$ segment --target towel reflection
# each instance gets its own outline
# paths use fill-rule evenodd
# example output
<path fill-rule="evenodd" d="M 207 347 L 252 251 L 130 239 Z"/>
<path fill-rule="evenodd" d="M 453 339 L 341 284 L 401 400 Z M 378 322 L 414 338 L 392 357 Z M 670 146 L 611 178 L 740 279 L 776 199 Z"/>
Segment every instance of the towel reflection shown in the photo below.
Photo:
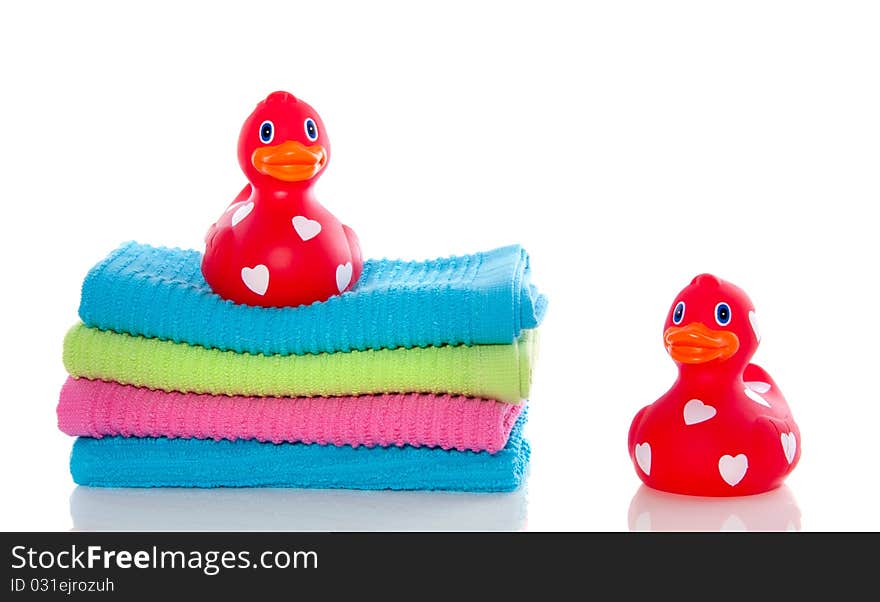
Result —
<path fill-rule="evenodd" d="M 511 493 L 474 494 L 450 492 L 401 491 L 315 490 L 253 488 L 205 489 L 129 489 L 97 488 L 77 486 L 71 495 L 70 506 L 74 530 L 229 530 L 306 531 L 397 531 L 416 530 L 439 531 L 510 531 L 523 529 L 526 523 L 527 503 L 524 486 Z"/>
<path fill-rule="evenodd" d="M 790 489 L 785 486 L 760 495 L 724 498 L 698 497 L 686 496 L 661 492 L 641 485 L 630 503 L 628 514 L 629 531 L 800 531 L 801 512 Z"/>

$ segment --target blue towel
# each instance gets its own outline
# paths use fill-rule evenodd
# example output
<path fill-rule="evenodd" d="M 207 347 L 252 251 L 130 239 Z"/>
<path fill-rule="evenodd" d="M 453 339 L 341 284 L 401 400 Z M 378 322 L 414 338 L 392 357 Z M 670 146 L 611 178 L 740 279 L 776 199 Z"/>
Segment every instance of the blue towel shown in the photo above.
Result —
<path fill-rule="evenodd" d="M 534 329 L 542 320 L 547 301 L 530 282 L 529 258 L 520 246 L 510 246 L 483 253 L 428 261 L 368 260 L 354 291 L 318 303 L 294 308 L 268 308 L 239 305 L 213 294 L 200 272 L 201 254 L 196 251 L 153 247 L 130 242 L 122 245 L 91 270 L 84 281 L 79 315 L 86 326 L 238 352 L 288 355 L 384 348 L 513 343 L 524 329 Z"/>
<path fill-rule="evenodd" d="M 107 437 L 99 439 L 81 437 L 75 441 L 71 458 L 71 473 L 76 484 L 105 487 L 272 487 L 472 491 L 497 492 L 514 490 L 522 483 L 531 450 L 522 435 L 524 413 L 514 426 L 506 446 L 495 454 L 412 447 L 357 447 L 291 443 L 273 444 L 250 440 L 222 441 L 187 439 Z"/>

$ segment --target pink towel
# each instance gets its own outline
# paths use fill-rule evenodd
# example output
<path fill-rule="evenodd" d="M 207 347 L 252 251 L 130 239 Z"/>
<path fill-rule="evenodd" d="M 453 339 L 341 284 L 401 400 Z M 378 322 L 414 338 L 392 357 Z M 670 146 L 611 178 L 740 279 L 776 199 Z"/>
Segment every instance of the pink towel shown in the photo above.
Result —
<path fill-rule="evenodd" d="M 211 439 L 254 439 L 266 442 L 296 442 L 359 446 L 424 446 L 448 449 L 496 452 L 504 447 L 522 406 L 483 399 L 433 394 L 394 394 L 322 398 L 233 397 L 160 391 L 103 381 L 69 378 L 62 389 L 57 410 L 59 428 L 68 435 L 93 437 L 122 436 Z"/>

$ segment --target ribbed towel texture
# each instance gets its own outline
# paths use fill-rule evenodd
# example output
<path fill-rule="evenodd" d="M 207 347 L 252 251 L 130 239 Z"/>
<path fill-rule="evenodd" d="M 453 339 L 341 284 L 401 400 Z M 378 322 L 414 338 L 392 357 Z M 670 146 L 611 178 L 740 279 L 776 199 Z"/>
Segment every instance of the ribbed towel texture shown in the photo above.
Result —
<path fill-rule="evenodd" d="M 71 378 L 63 385 L 57 409 L 59 429 L 77 438 L 70 460 L 71 473 L 77 484 L 102 487 L 265 487 L 510 491 L 522 484 L 530 449 L 522 434 L 537 345 L 537 330 L 546 310 L 546 300 L 531 283 L 528 254 L 518 246 L 430 261 L 368 260 L 354 290 L 322 302 L 300 307 L 268 308 L 239 305 L 216 296 L 201 277 L 199 252 L 125 243 L 93 268 L 83 283 L 79 323 L 67 331 L 62 358 Z"/>
<path fill-rule="evenodd" d="M 220 441 L 185 439 L 109 437 L 103 439 L 79 438 L 74 444 L 70 466 L 74 481 L 81 485 L 108 487 L 278 487 L 481 491 L 509 491 L 517 488 L 523 480 L 530 452 L 528 444 L 522 437 L 522 427 L 525 417 L 523 413 L 515 424 L 506 446 L 496 454 L 450 451 L 436 448 L 396 447 L 374 448 L 293 443 L 262 443 L 254 440 Z"/>
<path fill-rule="evenodd" d="M 450 346 L 308 355 L 269 356 L 244 354 L 98 330 L 78 325 L 69 330 L 64 342 L 64 364 L 71 376 L 105 380 L 170 391 L 251 396 L 332 396 L 389 393 L 423 392 L 484 397 L 519 404 L 528 394 L 531 377 L 531 357 L 535 347 L 533 331 L 525 331 L 519 341 L 506 345 Z"/>
<path fill-rule="evenodd" d="M 368 260 L 354 290 L 320 303 L 294 308 L 267 308 L 238 305 L 218 297 L 210 290 L 200 271 L 201 254 L 195 251 L 154 247 L 130 242 L 119 247 L 90 271 L 83 284 L 79 316 L 87 326 L 238 352 L 273 354 L 300 354 L 388 348 L 450 345 L 507 344 L 517 339 L 523 330 L 537 328 L 544 314 L 547 300 L 532 286 L 528 256 L 520 246 L 510 246 L 483 253 L 423 261 Z"/>
<path fill-rule="evenodd" d="M 187 438 L 220 440 L 253 439 L 265 442 L 299 442 L 325 445 L 438 447 L 448 449 L 496 452 L 503 448 L 522 406 L 469 397 L 423 394 L 407 394 L 330 398 L 232 397 L 157 391 L 109 382 L 69 378 L 62 389 L 57 411 L 60 429 L 68 435 L 102 438 L 106 436 Z"/>

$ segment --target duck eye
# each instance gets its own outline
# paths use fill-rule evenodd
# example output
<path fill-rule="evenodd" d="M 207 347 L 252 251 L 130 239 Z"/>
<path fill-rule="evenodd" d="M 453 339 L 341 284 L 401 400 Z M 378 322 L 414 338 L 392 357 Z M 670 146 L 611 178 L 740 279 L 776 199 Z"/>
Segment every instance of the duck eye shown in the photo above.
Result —
<path fill-rule="evenodd" d="M 259 132 L 261 141 L 266 144 L 270 143 L 274 137 L 274 125 L 272 121 L 267 120 L 261 124 Z"/>
<path fill-rule="evenodd" d="M 727 303 L 721 302 L 716 305 L 715 312 L 715 319 L 718 325 L 724 326 L 730 323 L 731 317 L 731 309 Z"/>
<path fill-rule="evenodd" d="M 673 323 L 677 325 L 681 323 L 683 319 L 685 311 L 685 303 L 681 300 L 675 307 L 673 312 L 672 319 Z"/>
<path fill-rule="evenodd" d="M 315 122 L 312 118 L 307 118 L 304 122 L 304 128 L 307 138 L 311 141 L 317 140 L 318 136 L 318 130 L 317 126 Z"/>

